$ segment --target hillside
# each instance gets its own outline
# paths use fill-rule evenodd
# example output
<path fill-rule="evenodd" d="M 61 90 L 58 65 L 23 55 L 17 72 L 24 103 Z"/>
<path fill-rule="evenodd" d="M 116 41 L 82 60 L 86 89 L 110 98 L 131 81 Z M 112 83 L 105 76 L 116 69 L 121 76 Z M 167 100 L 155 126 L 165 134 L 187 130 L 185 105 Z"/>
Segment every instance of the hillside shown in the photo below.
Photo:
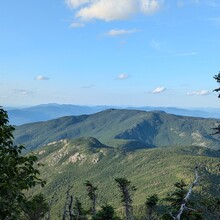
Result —
<path fill-rule="evenodd" d="M 48 143 L 65 139 L 70 139 L 82 137 L 94 137 L 98 139 L 106 145 L 114 147 L 120 147 L 126 150 L 131 150 L 144 148 L 176 146 L 191 146 L 193 145 L 202 146 L 214 149 L 219 149 L 220 143 L 219 139 L 215 136 L 211 135 L 212 129 L 216 123 L 216 119 L 208 119 L 192 117 L 178 116 L 159 111 L 154 111 L 150 112 L 134 110 L 120 110 L 111 109 L 90 115 L 70 116 L 60 118 L 44 122 L 33 123 L 20 126 L 17 126 L 14 135 L 16 144 L 24 144 L 28 150 L 37 148 Z"/>
<path fill-rule="evenodd" d="M 97 204 L 99 207 L 107 202 L 111 204 L 116 208 L 117 212 L 121 213 L 122 209 L 120 203 L 120 195 L 113 178 L 124 177 L 128 179 L 138 188 L 134 195 L 134 200 L 135 214 L 139 213 L 147 196 L 157 193 L 162 200 L 173 188 L 174 183 L 183 179 L 190 185 L 194 177 L 194 169 L 195 165 L 199 165 L 199 175 L 201 175 L 199 184 L 193 194 L 201 192 L 211 196 L 219 196 L 219 190 L 220 179 L 217 175 L 217 165 L 219 162 L 220 153 L 203 147 L 177 147 L 146 149 L 139 150 L 126 153 L 126 152 L 105 146 L 96 139 L 90 137 L 88 138 L 82 138 L 71 140 L 66 139 L 61 141 L 50 143 L 45 146 L 38 149 L 35 153 L 39 157 L 39 162 L 45 164 L 41 169 L 41 177 L 47 181 L 46 186 L 42 189 L 38 188 L 34 190 L 35 193 L 42 192 L 47 196 L 49 201 L 54 194 L 52 214 L 54 220 L 58 219 L 62 212 L 68 186 L 73 186 L 71 192 L 74 197 L 79 197 L 83 204 L 83 207 L 88 209 L 89 205 L 89 201 L 86 195 L 86 190 L 83 184 L 86 180 L 90 181 L 96 186 L 98 186 L 98 197 Z"/>

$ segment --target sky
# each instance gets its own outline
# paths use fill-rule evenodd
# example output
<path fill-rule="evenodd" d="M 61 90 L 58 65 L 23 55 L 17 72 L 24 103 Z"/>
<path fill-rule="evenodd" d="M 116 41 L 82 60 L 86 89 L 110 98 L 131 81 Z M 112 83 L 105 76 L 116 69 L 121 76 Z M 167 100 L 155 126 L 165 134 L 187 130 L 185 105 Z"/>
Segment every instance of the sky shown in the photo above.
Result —
<path fill-rule="evenodd" d="M 45 0 L 0 0 L 0 106 L 29 106 L 41 104 L 53 103 L 83 105 L 146 106 L 166 106 L 192 108 L 199 108 L 220 107 L 220 101 L 212 90 L 219 86 L 213 78 L 220 70 L 220 0 Z"/>

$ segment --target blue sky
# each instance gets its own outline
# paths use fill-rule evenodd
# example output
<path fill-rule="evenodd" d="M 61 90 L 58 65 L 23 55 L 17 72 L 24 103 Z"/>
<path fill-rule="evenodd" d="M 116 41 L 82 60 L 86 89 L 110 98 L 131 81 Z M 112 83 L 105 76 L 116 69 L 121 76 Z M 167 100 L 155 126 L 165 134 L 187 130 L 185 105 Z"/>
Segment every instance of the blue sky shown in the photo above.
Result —
<path fill-rule="evenodd" d="M 187 107 L 220 107 L 220 101 L 212 90 L 218 86 L 213 77 L 220 69 L 220 0 L 45 0 L 9 0 L 0 2 L 0 106 L 27 106 L 48 103 L 65 103 L 83 105 L 114 105 L 137 106 L 164 106 Z"/>

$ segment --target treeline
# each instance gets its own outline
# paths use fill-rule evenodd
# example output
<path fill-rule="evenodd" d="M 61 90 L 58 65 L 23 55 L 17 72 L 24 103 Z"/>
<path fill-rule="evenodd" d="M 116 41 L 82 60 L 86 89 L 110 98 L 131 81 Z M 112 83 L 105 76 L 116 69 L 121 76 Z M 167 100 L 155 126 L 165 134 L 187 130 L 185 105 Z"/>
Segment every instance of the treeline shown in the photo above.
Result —
<path fill-rule="evenodd" d="M 121 197 L 121 204 L 123 208 L 123 213 L 119 213 L 112 205 L 106 203 L 97 208 L 97 193 L 98 187 L 94 185 L 89 181 L 85 181 L 84 185 L 87 191 L 87 195 L 90 202 L 90 207 L 86 211 L 83 207 L 79 197 L 74 197 L 74 186 L 69 186 L 66 192 L 66 200 L 60 219 L 65 220 L 85 220 L 89 219 L 96 220 L 124 220 L 122 219 L 131 220 L 155 220 L 159 219 L 164 220 L 195 220 L 206 219 L 217 220 L 220 216 L 220 200 L 218 197 L 214 198 L 214 197 L 211 198 L 204 194 L 203 196 L 191 192 L 198 183 L 199 177 L 196 166 L 195 173 L 195 178 L 192 184 L 188 185 L 182 180 L 174 184 L 173 191 L 168 194 L 166 198 L 159 198 L 157 194 L 154 194 L 146 197 L 146 200 L 141 209 L 139 209 L 136 213 L 133 206 L 133 195 L 136 191 L 136 187 L 132 185 L 130 181 L 125 178 L 116 178 L 115 182 Z M 53 196 L 50 203 L 53 204 Z M 51 219 L 47 217 L 48 220 Z"/>

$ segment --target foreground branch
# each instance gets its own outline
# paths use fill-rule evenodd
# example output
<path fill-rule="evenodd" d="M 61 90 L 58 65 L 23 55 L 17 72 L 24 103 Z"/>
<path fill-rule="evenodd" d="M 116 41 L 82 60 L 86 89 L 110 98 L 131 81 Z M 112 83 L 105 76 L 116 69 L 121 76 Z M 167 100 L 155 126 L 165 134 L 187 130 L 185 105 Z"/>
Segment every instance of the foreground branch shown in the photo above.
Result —
<path fill-rule="evenodd" d="M 185 209 L 187 208 L 186 205 L 189 199 L 192 192 L 193 188 L 197 185 L 199 177 L 198 173 L 197 169 L 198 171 L 198 166 L 196 166 L 195 169 L 195 179 L 191 185 L 185 197 L 186 198 L 184 198 L 178 213 L 175 218 L 175 216 L 172 216 L 174 220 L 180 220 L 182 214 Z"/>

